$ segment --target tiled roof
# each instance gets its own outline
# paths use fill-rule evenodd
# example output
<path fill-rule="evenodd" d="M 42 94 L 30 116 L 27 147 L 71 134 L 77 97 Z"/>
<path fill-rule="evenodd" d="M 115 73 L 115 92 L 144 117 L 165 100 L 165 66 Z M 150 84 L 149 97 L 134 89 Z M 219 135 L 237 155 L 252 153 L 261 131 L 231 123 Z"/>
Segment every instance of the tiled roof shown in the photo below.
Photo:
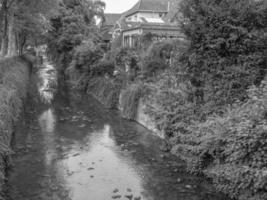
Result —
<path fill-rule="evenodd" d="M 105 25 L 115 25 L 118 20 L 120 19 L 121 15 L 121 14 L 106 13 L 105 16 L 105 23 L 104 21 Z"/>
<path fill-rule="evenodd" d="M 135 13 L 139 11 L 143 11 L 160 12 L 168 12 L 168 10 L 171 6 L 170 7 L 167 5 L 171 5 L 171 3 L 177 1 L 175 0 L 139 0 L 131 9 L 124 13 L 125 16 L 128 16 Z"/>

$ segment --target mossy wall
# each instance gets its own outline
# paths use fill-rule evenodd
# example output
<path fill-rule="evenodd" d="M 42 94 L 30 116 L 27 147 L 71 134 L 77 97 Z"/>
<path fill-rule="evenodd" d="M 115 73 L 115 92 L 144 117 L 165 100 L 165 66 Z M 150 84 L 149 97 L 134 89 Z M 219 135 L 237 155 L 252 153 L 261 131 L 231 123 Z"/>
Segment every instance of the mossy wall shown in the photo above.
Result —
<path fill-rule="evenodd" d="M 121 111 L 124 118 L 131 120 L 135 120 L 137 119 L 138 111 L 139 101 L 142 95 L 142 85 L 138 84 L 133 84 L 131 85 L 130 85 L 125 89 L 122 90 L 120 94 L 119 104 L 119 108 Z"/>
<path fill-rule="evenodd" d="M 120 85 L 116 83 L 113 79 L 102 77 L 97 77 L 91 79 L 88 84 L 87 93 L 92 95 L 107 108 L 119 109 L 121 113 L 123 118 L 135 121 L 142 125 L 153 132 L 160 137 L 164 139 L 164 133 L 157 129 L 155 121 L 152 116 L 147 113 L 147 103 L 145 100 L 145 88 L 143 84 L 137 83 L 133 83 L 129 85 L 122 89 Z"/>
<path fill-rule="evenodd" d="M 153 132 L 157 135 L 162 138 L 164 138 L 164 133 L 158 129 L 156 125 L 155 120 L 147 111 L 147 106 L 149 106 L 146 100 L 146 87 L 142 84 L 135 83 L 130 85 L 123 90 L 121 92 L 119 100 L 119 109 L 121 112 L 123 117 L 127 119 L 136 121 L 137 122 Z"/>

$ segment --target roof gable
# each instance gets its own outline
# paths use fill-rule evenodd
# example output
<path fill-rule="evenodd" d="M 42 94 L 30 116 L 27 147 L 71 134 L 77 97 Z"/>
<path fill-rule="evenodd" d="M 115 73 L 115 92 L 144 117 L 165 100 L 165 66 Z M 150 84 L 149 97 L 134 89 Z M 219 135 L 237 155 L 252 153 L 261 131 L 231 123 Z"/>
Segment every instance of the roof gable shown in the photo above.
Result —
<path fill-rule="evenodd" d="M 167 13 L 169 11 L 171 3 L 177 1 L 175 0 L 139 0 L 132 8 L 124 13 L 125 16 L 128 16 L 133 14 L 137 12 L 145 11 L 152 12 L 163 12 Z"/>

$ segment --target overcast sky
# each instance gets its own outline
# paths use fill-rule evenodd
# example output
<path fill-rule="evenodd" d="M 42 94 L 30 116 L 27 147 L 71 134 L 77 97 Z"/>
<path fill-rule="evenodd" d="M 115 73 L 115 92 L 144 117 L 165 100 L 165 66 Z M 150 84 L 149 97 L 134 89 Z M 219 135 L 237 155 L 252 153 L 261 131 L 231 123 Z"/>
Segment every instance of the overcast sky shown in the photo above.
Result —
<path fill-rule="evenodd" d="M 138 0 L 103 0 L 106 4 L 106 8 L 105 12 L 108 13 L 122 13 L 122 12 L 126 11 L 132 7 Z"/>

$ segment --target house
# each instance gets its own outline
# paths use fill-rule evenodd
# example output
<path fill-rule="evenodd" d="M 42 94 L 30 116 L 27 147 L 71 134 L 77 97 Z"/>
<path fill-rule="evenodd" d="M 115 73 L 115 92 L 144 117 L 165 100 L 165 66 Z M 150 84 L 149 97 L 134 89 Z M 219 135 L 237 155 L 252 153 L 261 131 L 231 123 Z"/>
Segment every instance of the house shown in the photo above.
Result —
<path fill-rule="evenodd" d="M 104 21 L 101 22 L 100 27 L 101 27 L 100 30 L 102 36 L 102 40 L 105 46 L 106 45 L 108 49 L 110 47 L 108 47 L 113 37 L 114 29 L 115 26 L 118 20 L 120 19 L 121 15 L 122 14 L 107 13 L 106 12 Z"/>
<path fill-rule="evenodd" d="M 111 41 L 117 40 L 121 40 L 121 45 L 125 47 L 136 47 L 141 45 L 142 41 L 142 37 L 149 35 L 153 38 L 150 40 L 159 40 L 177 38 L 183 38 L 177 22 L 175 18 L 180 0 L 139 0 L 132 8 L 124 13 L 120 14 L 105 14 L 106 21 L 103 21 L 101 30 L 104 42 L 109 45 Z"/>
<path fill-rule="evenodd" d="M 121 15 L 114 28 L 113 37 L 114 38 L 121 34 L 122 40 L 122 45 L 125 47 L 135 47 L 141 44 L 141 40 L 142 36 L 149 34 L 153 37 L 153 40 L 161 40 L 171 38 L 183 38 L 178 25 L 175 19 L 175 15 L 179 0 L 139 0 L 131 9 Z"/>

